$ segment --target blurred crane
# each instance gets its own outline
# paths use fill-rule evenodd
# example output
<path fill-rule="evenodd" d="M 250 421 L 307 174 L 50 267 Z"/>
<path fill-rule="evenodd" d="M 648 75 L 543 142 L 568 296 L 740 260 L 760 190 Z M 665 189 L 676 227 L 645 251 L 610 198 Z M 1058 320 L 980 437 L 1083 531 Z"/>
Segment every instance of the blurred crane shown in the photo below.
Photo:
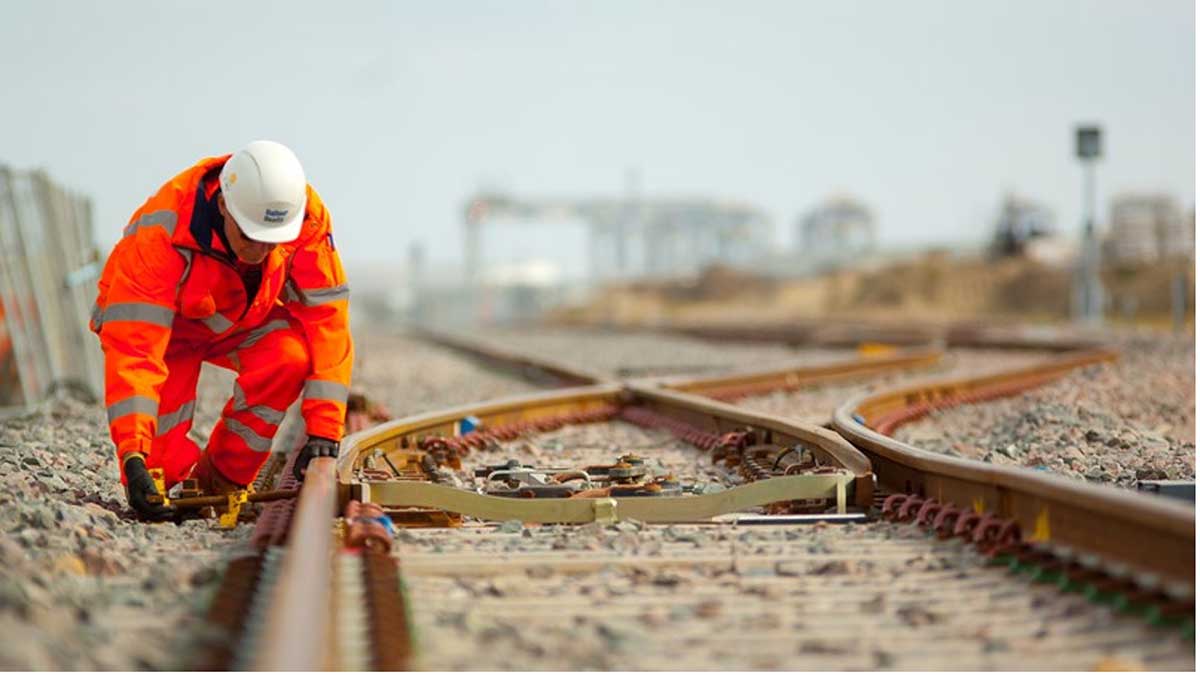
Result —
<path fill-rule="evenodd" d="M 694 273 L 708 263 L 746 263 L 769 248 L 771 223 L 764 213 L 745 204 L 707 199 L 641 199 L 631 194 L 628 198 L 527 198 L 497 193 L 480 193 L 469 199 L 464 212 L 464 262 L 469 285 L 474 286 L 480 282 L 481 250 L 481 231 L 484 224 L 502 222 L 583 222 L 588 232 L 589 279 L 593 281 L 642 275 L 675 276 Z"/>
<path fill-rule="evenodd" d="M 852 197 L 835 194 L 799 218 L 796 225 L 797 242 L 803 255 L 812 260 L 840 263 L 874 250 L 876 243 L 876 230 L 874 216 L 868 207 Z"/>

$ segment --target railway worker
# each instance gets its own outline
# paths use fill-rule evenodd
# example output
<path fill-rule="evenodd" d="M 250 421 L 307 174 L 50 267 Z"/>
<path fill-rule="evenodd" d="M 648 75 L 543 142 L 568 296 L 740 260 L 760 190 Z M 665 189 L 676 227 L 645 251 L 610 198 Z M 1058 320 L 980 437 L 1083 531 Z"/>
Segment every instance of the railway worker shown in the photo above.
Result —
<path fill-rule="evenodd" d="M 330 214 L 306 179 L 298 159 L 286 146 L 270 141 L 255 141 L 232 155 L 206 158 L 169 180 L 134 213 L 104 267 L 91 323 L 105 354 L 105 404 L 129 505 L 144 519 L 159 520 L 172 516 L 171 510 L 149 499 L 158 493 L 148 468 L 162 468 L 167 488 L 186 478 L 195 478 L 206 494 L 225 494 L 249 485 L 268 456 L 272 440 L 288 406 L 303 393 L 301 408 L 308 437 L 294 467 L 299 480 L 312 457 L 335 456 L 343 432 L 353 355 L 348 319 L 348 286 L 332 237 Z M 189 437 L 201 364 L 205 361 L 236 371 L 235 385 L 203 452 Z"/>

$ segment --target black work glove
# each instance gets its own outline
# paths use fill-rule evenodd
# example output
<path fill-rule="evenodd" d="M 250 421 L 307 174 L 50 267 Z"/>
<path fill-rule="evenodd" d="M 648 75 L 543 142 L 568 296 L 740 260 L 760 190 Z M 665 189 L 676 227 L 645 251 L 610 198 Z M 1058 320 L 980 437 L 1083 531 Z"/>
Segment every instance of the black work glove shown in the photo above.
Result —
<path fill-rule="evenodd" d="M 151 503 L 150 497 L 160 495 L 142 457 L 138 456 L 132 456 L 125 461 L 124 465 L 126 480 L 126 495 L 129 504 L 142 520 L 153 521 L 162 521 L 171 519 L 174 515 L 174 509 L 161 503 Z"/>
<path fill-rule="evenodd" d="M 339 442 L 321 437 L 309 437 L 308 441 L 297 457 L 293 467 L 294 478 L 298 481 L 303 481 L 309 461 L 318 457 L 326 457 L 337 458 Z"/>

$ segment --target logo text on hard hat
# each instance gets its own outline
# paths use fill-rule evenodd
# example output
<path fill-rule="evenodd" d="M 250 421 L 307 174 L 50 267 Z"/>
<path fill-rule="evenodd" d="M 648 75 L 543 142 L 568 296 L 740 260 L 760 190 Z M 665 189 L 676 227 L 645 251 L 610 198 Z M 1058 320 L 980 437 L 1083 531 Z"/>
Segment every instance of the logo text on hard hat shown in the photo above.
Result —
<path fill-rule="evenodd" d="M 235 171 L 230 173 L 227 183 L 228 186 L 232 186 L 236 184 L 238 177 Z"/>
<path fill-rule="evenodd" d="M 265 222 L 279 223 L 283 222 L 289 210 L 281 210 L 271 209 L 267 208 L 264 217 Z"/>

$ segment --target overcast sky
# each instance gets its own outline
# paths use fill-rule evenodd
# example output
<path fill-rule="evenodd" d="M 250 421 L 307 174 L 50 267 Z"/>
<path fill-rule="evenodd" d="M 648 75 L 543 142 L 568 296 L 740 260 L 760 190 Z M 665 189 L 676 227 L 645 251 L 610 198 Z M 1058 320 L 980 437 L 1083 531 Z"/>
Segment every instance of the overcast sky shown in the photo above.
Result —
<path fill-rule="evenodd" d="M 1195 181 L 1195 17 L 1189 0 L 770 2 L 222 2 L 76 2 L 5 0 L 0 7 L 0 161 L 19 168 L 45 167 L 59 180 L 93 195 L 101 241 L 114 242 L 130 213 L 165 180 L 201 157 L 227 152 L 255 138 L 276 139 L 294 148 L 334 216 L 338 244 L 347 262 L 402 260 L 411 240 L 425 243 L 431 261 L 458 259 L 462 200 L 481 184 L 533 195 L 620 195 L 628 168 L 637 167 L 646 194 L 726 196 L 759 205 L 775 219 L 778 242 L 790 245 L 795 217 L 834 191 L 855 194 L 876 210 L 884 242 L 962 241 L 979 237 L 1005 191 L 1013 190 L 1053 207 L 1060 227 L 1076 231 L 1081 217 L 1081 171 L 1073 156 L 1073 125 L 1092 120 L 1104 125 L 1106 156 L 1098 171 L 1101 203 L 1120 190 L 1164 190 L 1191 208 Z M 510 226 L 487 239 L 491 261 L 578 246 L 579 237 Z"/>

